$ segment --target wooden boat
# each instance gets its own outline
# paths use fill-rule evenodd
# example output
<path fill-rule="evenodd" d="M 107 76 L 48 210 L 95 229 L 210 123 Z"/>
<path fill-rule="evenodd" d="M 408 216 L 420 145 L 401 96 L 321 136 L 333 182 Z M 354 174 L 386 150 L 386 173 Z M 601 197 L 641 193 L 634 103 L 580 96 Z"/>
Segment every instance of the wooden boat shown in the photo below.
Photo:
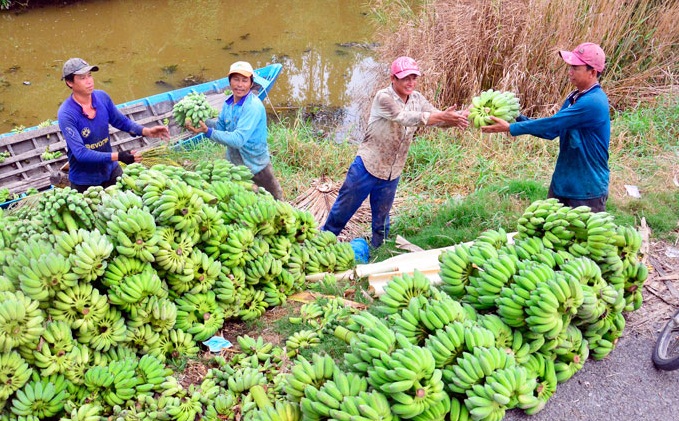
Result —
<path fill-rule="evenodd" d="M 0 188 L 8 188 L 11 194 L 20 195 L 30 188 L 41 190 L 51 187 L 50 175 L 58 174 L 67 161 L 65 140 L 58 126 L 55 122 L 45 127 L 36 126 L 17 133 L 13 132 L 0 135 L 0 154 L 7 157 L 0 164 Z M 203 136 L 196 136 L 177 125 L 172 116 L 173 105 L 191 92 L 204 93 L 213 107 L 220 109 L 226 97 L 225 91 L 229 88 L 229 77 L 170 91 L 116 105 L 121 112 L 143 126 L 152 126 L 160 124 L 168 124 L 172 140 L 184 144 L 201 140 Z M 162 141 L 156 139 L 134 136 L 110 127 L 110 139 L 114 151 L 148 148 Z M 276 63 L 255 70 L 253 90 L 257 92 L 260 99 L 264 100 L 281 72 L 283 65 Z M 48 146 L 50 152 L 62 151 L 61 157 L 47 161 L 43 160 L 42 156 Z"/>

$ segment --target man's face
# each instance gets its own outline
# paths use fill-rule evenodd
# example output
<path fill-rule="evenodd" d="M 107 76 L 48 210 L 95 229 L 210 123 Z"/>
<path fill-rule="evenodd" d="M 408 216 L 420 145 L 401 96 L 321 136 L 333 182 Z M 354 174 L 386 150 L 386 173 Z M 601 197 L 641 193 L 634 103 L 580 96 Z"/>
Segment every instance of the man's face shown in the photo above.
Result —
<path fill-rule="evenodd" d="M 588 89 L 596 80 L 597 71 L 585 65 L 570 65 L 568 72 L 570 82 L 577 88 L 580 90 Z"/>
<path fill-rule="evenodd" d="M 233 73 L 230 79 L 230 88 L 235 98 L 239 99 L 247 95 L 251 88 L 251 78 L 237 73 Z"/>
<path fill-rule="evenodd" d="M 409 96 L 416 89 L 418 76 L 414 74 L 412 74 L 399 79 L 394 76 L 392 76 L 392 85 L 394 90 L 399 96 L 403 98 Z"/>
<path fill-rule="evenodd" d="M 69 84 L 75 93 L 82 94 L 91 94 L 94 89 L 94 79 L 91 72 L 80 75 L 76 74 L 72 83 Z"/>

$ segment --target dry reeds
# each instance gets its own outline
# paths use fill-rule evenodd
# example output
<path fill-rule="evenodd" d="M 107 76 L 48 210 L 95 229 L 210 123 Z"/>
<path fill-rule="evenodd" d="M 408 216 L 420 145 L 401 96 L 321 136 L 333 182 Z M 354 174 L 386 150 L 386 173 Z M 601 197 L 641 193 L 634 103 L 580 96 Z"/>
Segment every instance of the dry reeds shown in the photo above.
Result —
<path fill-rule="evenodd" d="M 579 43 L 587 41 L 599 43 L 607 54 L 607 65 L 601 80 L 614 108 L 622 109 L 648 101 L 660 93 L 675 92 L 679 70 L 679 26 L 675 24 L 679 17 L 679 2 L 656 0 L 581 0 L 570 2 L 547 0 L 422 0 L 417 11 L 396 0 L 373 0 L 370 4 L 375 12 L 380 53 L 386 63 L 401 55 L 410 55 L 418 60 L 425 74 L 418 88 L 428 97 L 434 98 L 441 107 L 456 104 L 468 104 L 471 97 L 488 88 L 513 91 L 519 94 L 525 115 L 540 116 L 554 113 L 570 89 L 565 65 L 556 53 L 560 50 L 571 50 Z"/>

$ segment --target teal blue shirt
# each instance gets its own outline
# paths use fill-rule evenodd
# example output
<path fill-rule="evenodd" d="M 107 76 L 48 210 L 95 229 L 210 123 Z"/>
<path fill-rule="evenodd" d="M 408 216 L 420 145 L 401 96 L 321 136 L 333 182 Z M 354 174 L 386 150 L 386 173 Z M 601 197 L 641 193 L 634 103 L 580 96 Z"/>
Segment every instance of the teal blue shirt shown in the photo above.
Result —
<path fill-rule="evenodd" d="M 259 173 L 270 161 L 267 139 L 268 133 L 265 107 L 256 94 L 250 92 L 237 103 L 234 103 L 233 96 L 228 97 L 217 119 L 208 120 L 206 124 L 209 128 L 205 136 L 210 139 L 227 147 L 226 158 L 235 165 L 246 165 L 254 175 Z"/>
<path fill-rule="evenodd" d="M 585 92 L 574 91 L 570 94 L 559 111 L 551 117 L 518 121 L 510 125 L 510 133 L 514 136 L 527 134 L 550 140 L 559 137 L 560 141 L 559 153 L 551 182 L 552 190 L 557 197 L 582 200 L 602 197 L 608 193 L 610 171 L 608 166 L 610 134 L 609 100 L 600 85 L 596 84 Z"/>

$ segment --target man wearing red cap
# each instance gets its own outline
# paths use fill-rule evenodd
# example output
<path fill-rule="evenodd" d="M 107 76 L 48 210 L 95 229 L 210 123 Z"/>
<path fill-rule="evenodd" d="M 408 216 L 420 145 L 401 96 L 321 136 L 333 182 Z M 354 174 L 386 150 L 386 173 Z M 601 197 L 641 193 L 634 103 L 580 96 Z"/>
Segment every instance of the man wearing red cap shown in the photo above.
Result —
<path fill-rule="evenodd" d="M 372 231 L 371 246 L 378 247 L 383 243 L 389 232 L 389 213 L 394 201 L 396 190 L 411 142 L 418 127 L 431 126 L 452 127 L 468 127 L 467 111 L 458 111 L 451 107 L 442 112 L 426 100 L 422 94 L 415 90 L 421 72 L 415 60 L 409 57 L 398 57 L 391 65 L 391 85 L 377 92 L 373 101 L 364 140 L 359 146 L 356 158 L 349 169 L 344 182 L 322 228 L 338 236 L 365 199 L 369 196 L 372 216 Z"/>
<path fill-rule="evenodd" d="M 608 165 L 610 133 L 610 121 L 608 97 L 602 89 L 598 80 L 605 64 L 605 54 L 598 45 L 588 42 L 579 45 L 572 51 L 559 51 L 561 58 L 570 66 L 568 71 L 569 79 L 576 89 L 570 93 L 559 111 L 551 117 L 532 119 L 521 116 L 512 124 L 493 117 L 494 125 L 482 127 L 482 132 L 508 132 L 514 136 L 528 134 L 545 139 L 560 138 L 560 149 L 547 197 L 556 198 L 566 206 L 575 207 L 583 205 L 588 206 L 595 212 L 605 211 L 606 202 L 608 197 L 609 175 L 610 171 Z"/>

